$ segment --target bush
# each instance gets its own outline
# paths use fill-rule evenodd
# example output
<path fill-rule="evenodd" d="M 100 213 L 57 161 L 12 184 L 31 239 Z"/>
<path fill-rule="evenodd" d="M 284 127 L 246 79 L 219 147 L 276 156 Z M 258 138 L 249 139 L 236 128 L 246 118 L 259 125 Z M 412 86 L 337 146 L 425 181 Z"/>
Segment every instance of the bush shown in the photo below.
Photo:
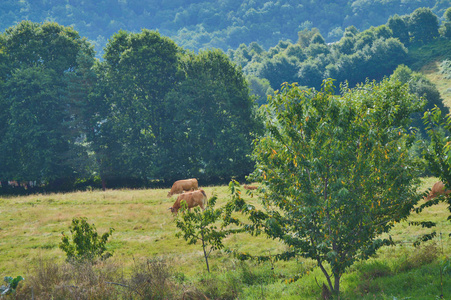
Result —
<path fill-rule="evenodd" d="M 58 264 L 51 261 L 40 261 L 38 265 L 28 277 L 24 287 L 17 290 L 16 299 L 52 299 L 56 300 L 77 299 L 124 299 L 121 294 L 132 294 L 132 292 L 122 287 L 111 284 L 115 282 L 121 281 L 122 272 L 122 268 L 114 264 L 110 263 L 101 262 L 94 264 L 90 261 L 84 261 L 69 263 Z"/>
<path fill-rule="evenodd" d="M 132 290 L 145 299 L 175 299 L 174 291 L 178 290 L 174 287 L 174 283 L 171 281 L 172 273 L 165 261 L 160 259 L 147 259 L 135 264 L 130 280 L 126 284 Z"/>
<path fill-rule="evenodd" d="M 106 252 L 106 244 L 109 237 L 112 233 L 114 229 L 110 227 L 109 231 L 101 236 L 99 236 L 94 225 L 89 225 L 85 217 L 75 218 L 72 221 L 72 226 L 69 227 L 72 237 L 70 242 L 69 237 L 63 234 L 61 242 L 58 247 L 66 253 L 68 261 L 92 260 L 96 258 L 106 259 L 113 254 Z"/>
<path fill-rule="evenodd" d="M 396 268 L 397 273 L 408 271 L 415 268 L 419 268 L 420 266 L 432 263 L 436 259 L 438 258 L 439 254 L 439 250 L 434 242 L 429 244 L 420 246 L 416 248 L 413 252 L 406 255 L 404 259 L 400 259 L 400 263 Z"/>
<path fill-rule="evenodd" d="M 125 278 L 123 266 L 111 261 L 99 261 L 95 263 L 87 260 L 58 264 L 52 261 L 41 261 L 28 277 L 25 285 L 16 290 L 15 299 L 52 299 L 56 300 L 79 299 L 138 299 L 203 299 L 207 298 L 199 290 L 188 285 L 182 287 L 177 284 L 171 269 L 163 259 L 151 259 L 142 259 L 136 263 L 129 274 Z"/>
<path fill-rule="evenodd" d="M 441 62 L 440 67 L 440 73 L 445 75 L 446 80 L 447 79 L 451 79 L 451 61 L 449 60 L 445 60 Z"/>

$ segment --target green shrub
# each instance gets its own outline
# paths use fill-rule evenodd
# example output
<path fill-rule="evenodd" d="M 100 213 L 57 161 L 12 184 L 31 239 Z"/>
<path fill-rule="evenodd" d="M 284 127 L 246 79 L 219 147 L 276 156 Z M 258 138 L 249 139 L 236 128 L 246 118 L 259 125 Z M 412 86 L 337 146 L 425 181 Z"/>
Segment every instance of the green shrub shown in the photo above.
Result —
<path fill-rule="evenodd" d="M 94 225 L 89 225 L 85 216 L 80 218 L 75 218 L 72 220 L 72 224 L 69 228 L 72 235 L 71 240 L 63 232 L 62 240 L 58 247 L 65 252 L 67 256 L 67 260 L 69 261 L 92 260 L 96 258 L 106 259 L 113 254 L 106 252 L 106 244 L 110 235 L 111 235 L 114 229 L 110 227 L 109 231 L 101 236 L 99 236 Z"/>
<path fill-rule="evenodd" d="M 429 244 L 420 246 L 414 249 L 413 252 L 406 255 L 402 260 L 400 257 L 399 264 L 396 268 L 396 272 L 405 272 L 431 263 L 439 257 L 439 251 L 437 246 L 434 242 Z"/>
<path fill-rule="evenodd" d="M 445 75 L 446 80 L 447 79 L 451 79 L 451 60 L 445 60 L 441 62 L 440 67 L 440 73 Z"/>

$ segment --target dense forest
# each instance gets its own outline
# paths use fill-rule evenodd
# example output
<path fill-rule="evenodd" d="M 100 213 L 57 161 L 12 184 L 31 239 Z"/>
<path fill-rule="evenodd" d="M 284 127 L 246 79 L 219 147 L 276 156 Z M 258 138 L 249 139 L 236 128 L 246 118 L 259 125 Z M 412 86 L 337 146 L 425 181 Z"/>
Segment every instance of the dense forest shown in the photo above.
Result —
<path fill-rule="evenodd" d="M 208 1 L 186 0 L 157 1 L 153 0 L 103 0 L 97 1 L 75 0 L 23 0 L 19 1 L 5 0 L 0 5 L 0 31 L 28 19 L 34 22 L 53 21 L 65 26 L 71 26 L 83 36 L 94 42 L 99 58 L 109 38 L 120 29 L 138 33 L 142 28 L 157 30 L 163 35 L 170 37 L 180 46 L 197 51 L 202 48 L 219 48 L 225 51 L 236 48 L 242 43 L 256 42 L 266 49 L 275 45 L 281 40 L 296 41 L 298 32 L 305 29 L 318 28 L 327 42 L 334 42 L 341 38 L 346 28 L 352 25 L 361 31 L 384 23 L 393 14 L 403 15 L 412 13 L 416 8 L 427 7 L 440 17 L 449 6 L 449 0 L 380 0 L 372 1 L 358 0 L 354 1 L 344 0 L 335 1 L 311 0 L 258 1 L 250 0 L 241 1 L 233 0 Z"/>
<path fill-rule="evenodd" d="M 6 29 L 0 37 L 0 43 L 3 50 L 0 54 L 0 104 L 3 108 L 0 114 L 0 179 L 3 187 L 9 187 L 6 181 L 27 182 L 33 186 L 61 190 L 89 184 L 108 186 L 143 186 L 151 183 L 167 185 L 177 178 L 198 177 L 204 184 L 228 181 L 232 177 L 243 179 L 253 170 L 252 141 L 263 132 L 263 117 L 257 107 L 266 102 L 266 96 L 279 88 L 283 82 L 297 82 L 301 87 L 319 90 L 324 79 L 334 78 L 337 89 L 343 83 L 347 88 L 368 80 L 378 80 L 390 75 L 403 83 L 408 83 L 410 92 L 418 97 L 426 96 L 426 109 L 435 105 L 446 110 L 435 86 L 422 75 L 410 69 L 409 47 L 439 42 L 449 44 L 451 36 L 451 8 L 446 9 L 441 18 L 428 8 L 418 8 L 410 14 L 390 16 L 384 24 L 361 31 L 352 25 L 345 28 L 340 39 L 328 44 L 317 27 L 300 29 L 296 43 L 282 40 L 267 50 L 256 41 L 230 49 L 226 54 L 220 49 L 201 50 L 196 53 L 177 44 L 174 39 L 161 35 L 158 31 L 143 29 L 138 32 L 119 30 L 108 37 L 101 60 L 96 57 L 95 46 L 74 28 L 51 22 L 40 23 L 23 21 Z M 414 125 L 422 128 L 421 113 L 416 113 Z M 69 1 L 68 8 L 85 2 Z"/>

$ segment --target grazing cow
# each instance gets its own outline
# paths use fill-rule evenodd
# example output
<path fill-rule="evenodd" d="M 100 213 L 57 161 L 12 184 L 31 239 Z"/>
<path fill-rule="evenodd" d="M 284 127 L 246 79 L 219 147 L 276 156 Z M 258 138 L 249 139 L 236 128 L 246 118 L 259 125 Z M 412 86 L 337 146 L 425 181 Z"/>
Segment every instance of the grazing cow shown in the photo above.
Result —
<path fill-rule="evenodd" d="M 243 188 L 249 190 L 253 190 L 257 189 L 257 186 L 244 185 Z"/>
<path fill-rule="evenodd" d="M 428 201 L 440 195 L 443 195 L 448 196 L 450 193 L 451 195 L 451 190 L 445 190 L 445 186 L 443 182 L 441 181 L 437 181 L 433 186 L 429 194 L 426 198 L 426 201 Z"/>
<path fill-rule="evenodd" d="M 193 207 L 200 206 L 202 210 L 204 210 L 207 202 L 207 197 L 205 192 L 202 188 L 198 190 L 184 193 L 178 196 L 177 199 L 173 205 L 170 209 L 172 213 L 177 213 L 181 206 L 181 201 L 185 200 L 188 210 Z"/>
<path fill-rule="evenodd" d="M 170 197 L 175 194 L 179 194 L 185 191 L 190 191 L 199 189 L 198 188 L 198 183 L 197 179 L 193 178 L 189 179 L 181 180 L 179 180 L 173 183 L 172 187 L 170 191 L 166 197 Z"/>

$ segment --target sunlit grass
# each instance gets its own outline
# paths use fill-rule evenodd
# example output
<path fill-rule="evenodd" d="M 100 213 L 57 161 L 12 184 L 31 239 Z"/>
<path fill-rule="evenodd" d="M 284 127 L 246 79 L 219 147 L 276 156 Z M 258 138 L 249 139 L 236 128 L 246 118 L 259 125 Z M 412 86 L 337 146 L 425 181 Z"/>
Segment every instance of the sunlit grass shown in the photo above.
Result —
<path fill-rule="evenodd" d="M 273 299 L 318 299 L 321 291 L 318 285 L 326 281 L 314 261 L 300 258 L 287 262 L 282 261 L 259 264 L 248 262 L 249 271 L 243 271 L 242 263 L 223 251 L 214 251 L 210 260 L 212 274 L 208 275 L 200 245 L 189 245 L 182 239 L 175 236 L 177 229 L 172 215 L 168 209 L 174 203 L 175 197 L 167 198 L 165 189 L 121 190 L 96 191 L 0 198 L 0 277 L 21 275 L 27 277 L 38 265 L 39 261 L 50 260 L 60 263 L 64 262 L 66 256 L 58 247 L 62 232 L 68 234 L 71 221 L 74 217 L 87 217 L 90 224 L 94 224 L 101 235 L 111 227 L 115 229 L 108 244 L 108 250 L 113 252 L 112 261 L 121 265 L 124 273 L 128 273 L 136 260 L 143 258 L 164 257 L 186 281 L 212 284 L 216 280 L 225 294 L 237 279 L 240 283 L 240 299 L 254 299 L 258 298 Z M 415 299 L 430 299 L 431 295 L 439 295 L 438 258 L 451 253 L 451 242 L 448 235 L 451 231 L 451 223 L 445 220 L 449 214 L 444 203 L 424 210 L 420 215 L 412 214 L 407 222 L 398 223 L 390 233 L 397 246 L 380 248 L 375 257 L 367 261 L 355 263 L 342 278 L 343 299 L 389 299 L 407 297 Z M 254 237 L 244 233 L 226 237 L 225 246 L 229 249 L 256 255 L 273 255 L 287 249 L 280 242 L 260 236 Z M 435 256 L 428 256 L 432 251 L 421 252 L 423 248 L 414 248 L 413 243 L 420 235 L 432 231 L 416 226 L 409 226 L 408 221 L 430 220 L 439 224 L 434 230 L 443 234 L 424 246 L 433 244 Z M 224 205 L 231 198 L 227 186 L 203 187 L 209 197 L 215 193 L 218 197 L 217 207 Z M 424 178 L 422 190 L 432 186 L 437 178 Z M 448 273 L 444 278 L 444 287 L 451 291 L 451 279 Z M 243 197 L 251 203 L 258 204 L 256 197 L 251 197 L 243 192 Z M 294 283 L 285 283 L 296 274 L 302 277 Z M 245 285 L 247 273 L 254 282 Z M 451 297 L 450 291 L 444 296 Z M 415 264 L 412 257 L 419 261 Z M 205 276 L 214 276 L 208 280 Z M 271 277 L 274 281 L 266 282 Z M 416 277 L 421 275 L 425 280 Z"/>

